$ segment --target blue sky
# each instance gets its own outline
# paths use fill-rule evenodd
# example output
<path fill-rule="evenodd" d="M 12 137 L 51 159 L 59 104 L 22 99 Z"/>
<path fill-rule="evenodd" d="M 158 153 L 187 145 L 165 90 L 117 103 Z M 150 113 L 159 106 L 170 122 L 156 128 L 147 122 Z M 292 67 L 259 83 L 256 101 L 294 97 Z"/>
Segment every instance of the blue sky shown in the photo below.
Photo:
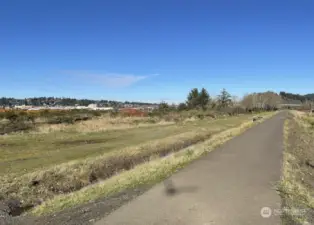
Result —
<path fill-rule="evenodd" d="M 265 0 L 112 0 L 91 0 L 87 1 L 71 0 L 8 0 L 0 2 L 0 25 L 1 29 L 0 42 L 0 96 L 22 97 L 43 96 L 57 96 L 98 99 L 156 101 L 164 100 L 177 102 L 183 100 L 191 88 L 204 87 L 213 95 L 217 95 L 222 88 L 226 88 L 231 94 L 240 96 L 248 92 L 269 90 L 302 93 L 314 93 L 314 1 L 310 0 L 281 1 Z"/>

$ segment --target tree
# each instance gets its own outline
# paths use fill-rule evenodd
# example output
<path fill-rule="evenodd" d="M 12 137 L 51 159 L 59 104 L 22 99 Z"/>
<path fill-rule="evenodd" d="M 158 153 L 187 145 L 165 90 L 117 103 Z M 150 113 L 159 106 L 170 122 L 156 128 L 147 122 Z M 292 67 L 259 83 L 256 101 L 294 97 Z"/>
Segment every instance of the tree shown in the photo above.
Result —
<path fill-rule="evenodd" d="M 277 109 L 282 101 L 282 100 L 281 96 L 276 93 L 271 91 L 267 91 L 267 92 L 262 93 L 263 103 L 263 108 L 267 110 L 270 110 Z"/>
<path fill-rule="evenodd" d="M 251 109 L 254 108 L 253 94 L 247 94 L 245 95 L 244 95 L 242 99 L 240 104 L 245 108 L 247 109 Z"/>
<path fill-rule="evenodd" d="M 166 112 L 170 111 L 170 108 L 169 104 L 165 102 L 161 102 L 159 105 L 158 110 L 163 113 L 167 113 Z"/>
<path fill-rule="evenodd" d="M 188 95 L 186 103 L 189 109 L 198 108 L 206 109 L 210 101 L 211 100 L 209 95 L 206 89 L 204 88 L 200 89 L 202 90 L 200 92 L 197 88 L 193 88 Z"/>
<path fill-rule="evenodd" d="M 193 109 L 191 108 L 196 108 L 199 104 L 199 90 L 197 88 L 193 88 L 188 95 L 186 103 L 188 107 L 188 108 Z"/>
<path fill-rule="evenodd" d="M 281 96 L 274 92 L 268 91 L 267 92 L 259 93 L 255 93 L 249 94 L 244 96 L 241 102 L 241 103 L 246 109 L 253 110 L 261 110 L 259 109 L 268 110 L 272 110 L 278 108 L 281 102 L 282 101 Z"/>
<path fill-rule="evenodd" d="M 227 92 L 225 88 L 221 91 L 221 93 L 222 94 L 218 95 L 218 102 L 220 107 L 226 107 L 230 105 L 231 103 L 231 95 Z"/>
<path fill-rule="evenodd" d="M 182 111 L 187 110 L 187 105 L 184 103 L 180 103 L 177 108 L 178 111 Z"/>
<path fill-rule="evenodd" d="M 231 104 L 234 106 L 238 105 L 239 101 L 238 102 L 238 97 L 234 95 L 231 97 Z"/>
<path fill-rule="evenodd" d="M 216 109 L 218 105 L 217 99 L 212 99 L 210 105 L 211 108 Z"/>
<path fill-rule="evenodd" d="M 202 106 L 202 109 L 206 109 L 208 105 L 210 102 L 210 97 L 206 89 L 204 88 L 202 88 L 200 93 L 199 94 L 198 99 L 199 97 L 199 104 L 201 108 Z"/>

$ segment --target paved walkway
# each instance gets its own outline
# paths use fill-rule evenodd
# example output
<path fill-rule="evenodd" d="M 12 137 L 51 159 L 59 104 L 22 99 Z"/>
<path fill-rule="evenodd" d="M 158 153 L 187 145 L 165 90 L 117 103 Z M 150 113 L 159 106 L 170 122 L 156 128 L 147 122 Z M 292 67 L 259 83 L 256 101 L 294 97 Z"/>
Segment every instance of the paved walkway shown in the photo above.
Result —
<path fill-rule="evenodd" d="M 165 188 L 163 184 L 158 184 L 143 195 L 123 206 L 98 222 L 94 225 L 263 225 L 280 224 L 280 216 L 272 214 L 269 218 L 263 218 L 260 212 L 263 207 L 269 207 L 273 209 L 280 209 L 280 198 L 274 189 L 274 185 L 280 178 L 281 171 L 283 128 L 285 113 L 280 113 L 263 123 L 256 126 L 200 159 L 196 161 L 170 178 L 177 189 L 177 193 L 171 196 L 165 194 Z"/>

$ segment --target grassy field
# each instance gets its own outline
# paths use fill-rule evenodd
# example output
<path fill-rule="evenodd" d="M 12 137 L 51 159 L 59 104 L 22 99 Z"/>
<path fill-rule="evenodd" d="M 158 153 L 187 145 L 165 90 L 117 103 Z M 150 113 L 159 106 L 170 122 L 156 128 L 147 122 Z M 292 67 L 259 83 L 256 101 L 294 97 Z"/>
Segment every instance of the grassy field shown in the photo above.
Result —
<path fill-rule="evenodd" d="M 179 151 L 169 155 L 163 158 L 159 158 L 145 163 L 140 164 L 131 170 L 123 172 L 106 180 L 87 187 L 78 191 L 67 194 L 59 195 L 52 198 L 32 210 L 30 214 L 37 215 L 43 215 L 69 208 L 103 197 L 109 196 L 124 190 L 141 186 L 142 185 L 151 185 L 163 180 L 183 167 L 192 161 L 213 150 L 222 144 L 254 125 L 254 123 L 250 120 L 244 120 L 241 124 L 237 126 L 212 135 L 211 137 L 203 142 L 184 148 Z M 265 115 L 264 119 L 257 122 L 259 123 L 273 115 L 274 114 Z"/>
<path fill-rule="evenodd" d="M 20 200 L 23 206 L 32 206 L 40 204 L 56 197 L 75 193 L 85 187 L 92 186 L 96 183 L 110 178 L 127 170 L 133 171 L 136 166 L 152 161 L 156 161 L 173 152 L 180 154 L 181 150 L 197 144 L 203 143 L 224 131 L 233 129 L 247 123 L 251 124 L 253 114 L 215 119 L 192 119 L 181 121 L 176 123 L 172 122 L 159 121 L 149 124 L 141 118 L 131 118 L 128 122 L 121 119 L 121 123 L 115 119 L 114 126 L 103 127 L 109 121 L 103 122 L 101 118 L 76 124 L 46 127 L 33 132 L 0 136 L 0 170 L 1 178 L 0 196 L 3 200 L 12 198 Z M 174 163 L 170 170 L 176 169 L 181 164 L 181 160 L 179 164 Z"/>
<path fill-rule="evenodd" d="M 67 125 L 67 128 L 58 131 L 53 124 L 53 132 L 35 132 L 23 134 L 0 136 L 0 174 L 17 173 L 25 173 L 44 168 L 53 165 L 58 164 L 72 160 L 81 159 L 90 156 L 95 156 L 113 151 L 119 150 L 126 147 L 138 145 L 147 141 L 157 140 L 195 130 L 205 128 L 214 131 L 218 131 L 229 127 L 236 126 L 251 116 L 250 114 L 237 117 L 232 117 L 227 119 L 211 120 L 197 120 L 184 123 L 169 123 L 153 124 L 150 126 L 130 126 L 126 128 L 116 129 L 112 126 L 111 129 L 96 131 L 92 128 L 92 133 L 85 129 L 83 133 L 79 130 L 73 129 L 81 125 Z M 102 123 L 98 120 L 94 120 L 93 123 Z"/>
<path fill-rule="evenodd" d="M 285 139 L 285 149 L 284 156 L 283 175 L 282 180 L 279 186 L 279 191 L 282 197 L 283 213 L 282 217 L 284 225 L 288 225 L 292 224 L 297 225 L 310 224 L 314 224 L 314 118 L 306 114 L 307 113 L 294 112 L 286 122 L 284 131 Z"/>

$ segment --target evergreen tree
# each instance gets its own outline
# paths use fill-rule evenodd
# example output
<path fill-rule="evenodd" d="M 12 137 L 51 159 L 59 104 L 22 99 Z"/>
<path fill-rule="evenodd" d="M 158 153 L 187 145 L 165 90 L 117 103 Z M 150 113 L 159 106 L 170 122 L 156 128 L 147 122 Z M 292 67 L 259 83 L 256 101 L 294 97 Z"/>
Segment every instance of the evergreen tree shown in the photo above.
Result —
<path fill-rule="evenodd" d="M 210 102 L 210 97 L 206 89 L 204 88 L 202 88 L 200 92 L 198 97 L 199 99 L 199 106 L 203 109 L 205 110 Z"/>
<path fill-rule="evenodd" d="M 161 102 L 159 105 L 158 110 L 163 113 L 167 113 L 166 112 L 170 111 L 170 108 L 169 104 L 165 102 Z"/>
<path fill-rule="evenodd" d="M 204 88 L 200 89 L 202 90 L 200 92 L 197 88 L 193 88 L 188 95 L 186 103 L 189 109 L 199 108 L 206 109 L 210 101 L 210 97 L 206 89 Z"/>
<path fill-rule="evenodd" d="M 226 107 L 230 105 L 232 101 L 231 99 L 231 95 L 227 92 L 225 88 L 221 91 L 221 93 L 218 97 L 218 102 L 220 107 Z"/>
<path fill-rule="evenodd" d="M 191 108 L 196 108 L 199 104 L 199 90 L 197 88 L 193 88 L 188 95 L 186 103 L 188 107 L 188 108 L 193 109 Z"/>

